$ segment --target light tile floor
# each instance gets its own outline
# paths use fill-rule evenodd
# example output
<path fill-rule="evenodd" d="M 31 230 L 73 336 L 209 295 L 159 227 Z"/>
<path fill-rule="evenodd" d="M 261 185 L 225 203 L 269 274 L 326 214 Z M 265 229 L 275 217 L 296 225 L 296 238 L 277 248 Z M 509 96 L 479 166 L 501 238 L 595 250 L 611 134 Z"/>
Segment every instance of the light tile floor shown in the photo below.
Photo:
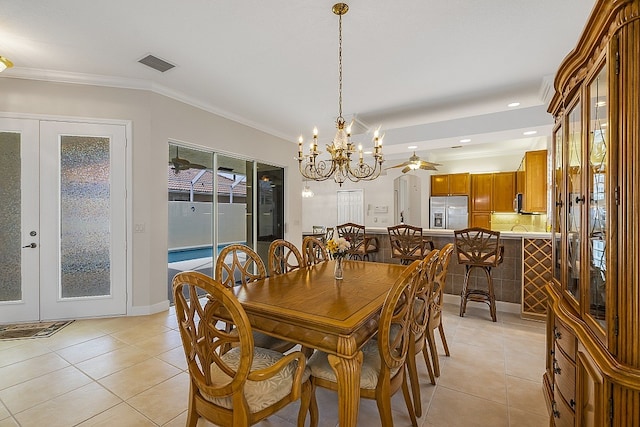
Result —
<path fill-rule="evenodd" d="M 184 426 L 186 420 L 188 376 L 174 312 L 170 311 L 144 317 L 99 319 L 76 321 L 49 338 L 25 340 L 0 341 L 0 426 Z M 423 360 L 419 359 L 421 369 L 423 413 L 419 426 L 492 426 L 548 426 L 548 418 L 542 391 L 542 375 L 544 371 L 545 328 L 543 323 L 524 320 L 513 314 L 498 312 L 498 323 L 491 322 L 486 305 L 469 305 L 465 318 L 458 317 L 458 306 L 446 305 L 444 323 L 452 357 L 446 358 L 440 346 L 441 373 L 436 386 L 430 385 Z M 337 426 L 337 398 L 335 393 L 320 389 L 317 393 L 321 426 Z M 258 426 L 295 426 L 298 408 L 296 402 Z M 361 400 L 359 426 L 380 425 L 375 401 Z M 401 392 L 392 399 L 395 426 L 410 426 Z M 197 426 L 211 426 L 201 419 Z"/>

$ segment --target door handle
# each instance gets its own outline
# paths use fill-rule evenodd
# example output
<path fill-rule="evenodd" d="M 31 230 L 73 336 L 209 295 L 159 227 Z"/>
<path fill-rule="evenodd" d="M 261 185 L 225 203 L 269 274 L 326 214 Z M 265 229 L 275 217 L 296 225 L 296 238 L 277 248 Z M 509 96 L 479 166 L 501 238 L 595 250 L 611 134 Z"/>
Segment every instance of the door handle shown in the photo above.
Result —
<path fill-rule="evenodd" d="M 22 247 L 24 248 L 36 248 L 37 246 L 37 244 L 32 242 L 32 243 L 29 244 L 25 246 Z"/>

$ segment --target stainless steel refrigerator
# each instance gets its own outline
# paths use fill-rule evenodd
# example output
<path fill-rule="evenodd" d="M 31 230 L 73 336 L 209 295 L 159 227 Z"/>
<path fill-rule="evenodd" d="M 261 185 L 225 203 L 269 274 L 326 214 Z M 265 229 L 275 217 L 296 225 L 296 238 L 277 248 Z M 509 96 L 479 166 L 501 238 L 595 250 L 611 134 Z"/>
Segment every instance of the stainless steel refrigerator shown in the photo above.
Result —
<path fill-rule="evenodd" d="M 468 196 L 432 196 L 430 199 L 430 228 L 435 229 L 463 229 L 468 227 Z"/>

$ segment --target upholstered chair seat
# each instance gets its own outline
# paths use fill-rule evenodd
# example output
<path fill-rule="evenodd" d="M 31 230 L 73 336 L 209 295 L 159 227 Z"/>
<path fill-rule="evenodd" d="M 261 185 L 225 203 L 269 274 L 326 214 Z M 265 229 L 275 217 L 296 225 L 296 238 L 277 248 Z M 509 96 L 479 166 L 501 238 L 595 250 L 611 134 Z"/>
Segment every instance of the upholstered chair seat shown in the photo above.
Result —
<path fill-rule="evenodd" d="M 292 361 L 275 375 L 267 379 L 258 381 L 247 380 L 244 386 L 244 394 L 251 413 L 256 413 L 278 402 L 291 392 L 295 371 L 297 367 L 296 361 Z M 254 371 L 271 367 L 284 357 L 282 353 L 263 348 L 255 347 L 250 371 Z M 241 351 L 236 347 L 221 356 L 222 362 L 236 371 L 240 365 Z M 211 382 L 218 384 L 229 384 L 233 378 L 223 372 L 215 362 L 211 367 Z M 233 409 L 233 403 L 231 397 L 216 397 L 210 396 L 203 392 L 203 398 L 219 406 L 229 409 Z M 307 366 L 300 382 L 306 382 L 310 375 L 310 371 Z"/>

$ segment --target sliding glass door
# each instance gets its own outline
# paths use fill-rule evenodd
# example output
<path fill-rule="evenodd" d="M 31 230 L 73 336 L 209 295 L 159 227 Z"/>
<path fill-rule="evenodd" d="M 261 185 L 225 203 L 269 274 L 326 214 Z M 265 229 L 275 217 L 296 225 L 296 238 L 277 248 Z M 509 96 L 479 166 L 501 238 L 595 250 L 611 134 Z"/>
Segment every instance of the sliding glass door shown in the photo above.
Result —
<path fill-rule="evenodd" d="M 266 265 L 269 245 L 275 238 L 284 238 L 284 209 L 283 168 L 260 163 L 210 151 L 169 143 L 168 170 L 168 200 L 169 208 L 168 241 L 168 297 L 173 302 L 171 283 L 174 275 L 181 271 L 196 270 L 213 277 L 215 263 L 220 250 L 230 244 L 241 243 L 257 251 Z M 257 208 L 258 215 L 253 215 Z"/>

